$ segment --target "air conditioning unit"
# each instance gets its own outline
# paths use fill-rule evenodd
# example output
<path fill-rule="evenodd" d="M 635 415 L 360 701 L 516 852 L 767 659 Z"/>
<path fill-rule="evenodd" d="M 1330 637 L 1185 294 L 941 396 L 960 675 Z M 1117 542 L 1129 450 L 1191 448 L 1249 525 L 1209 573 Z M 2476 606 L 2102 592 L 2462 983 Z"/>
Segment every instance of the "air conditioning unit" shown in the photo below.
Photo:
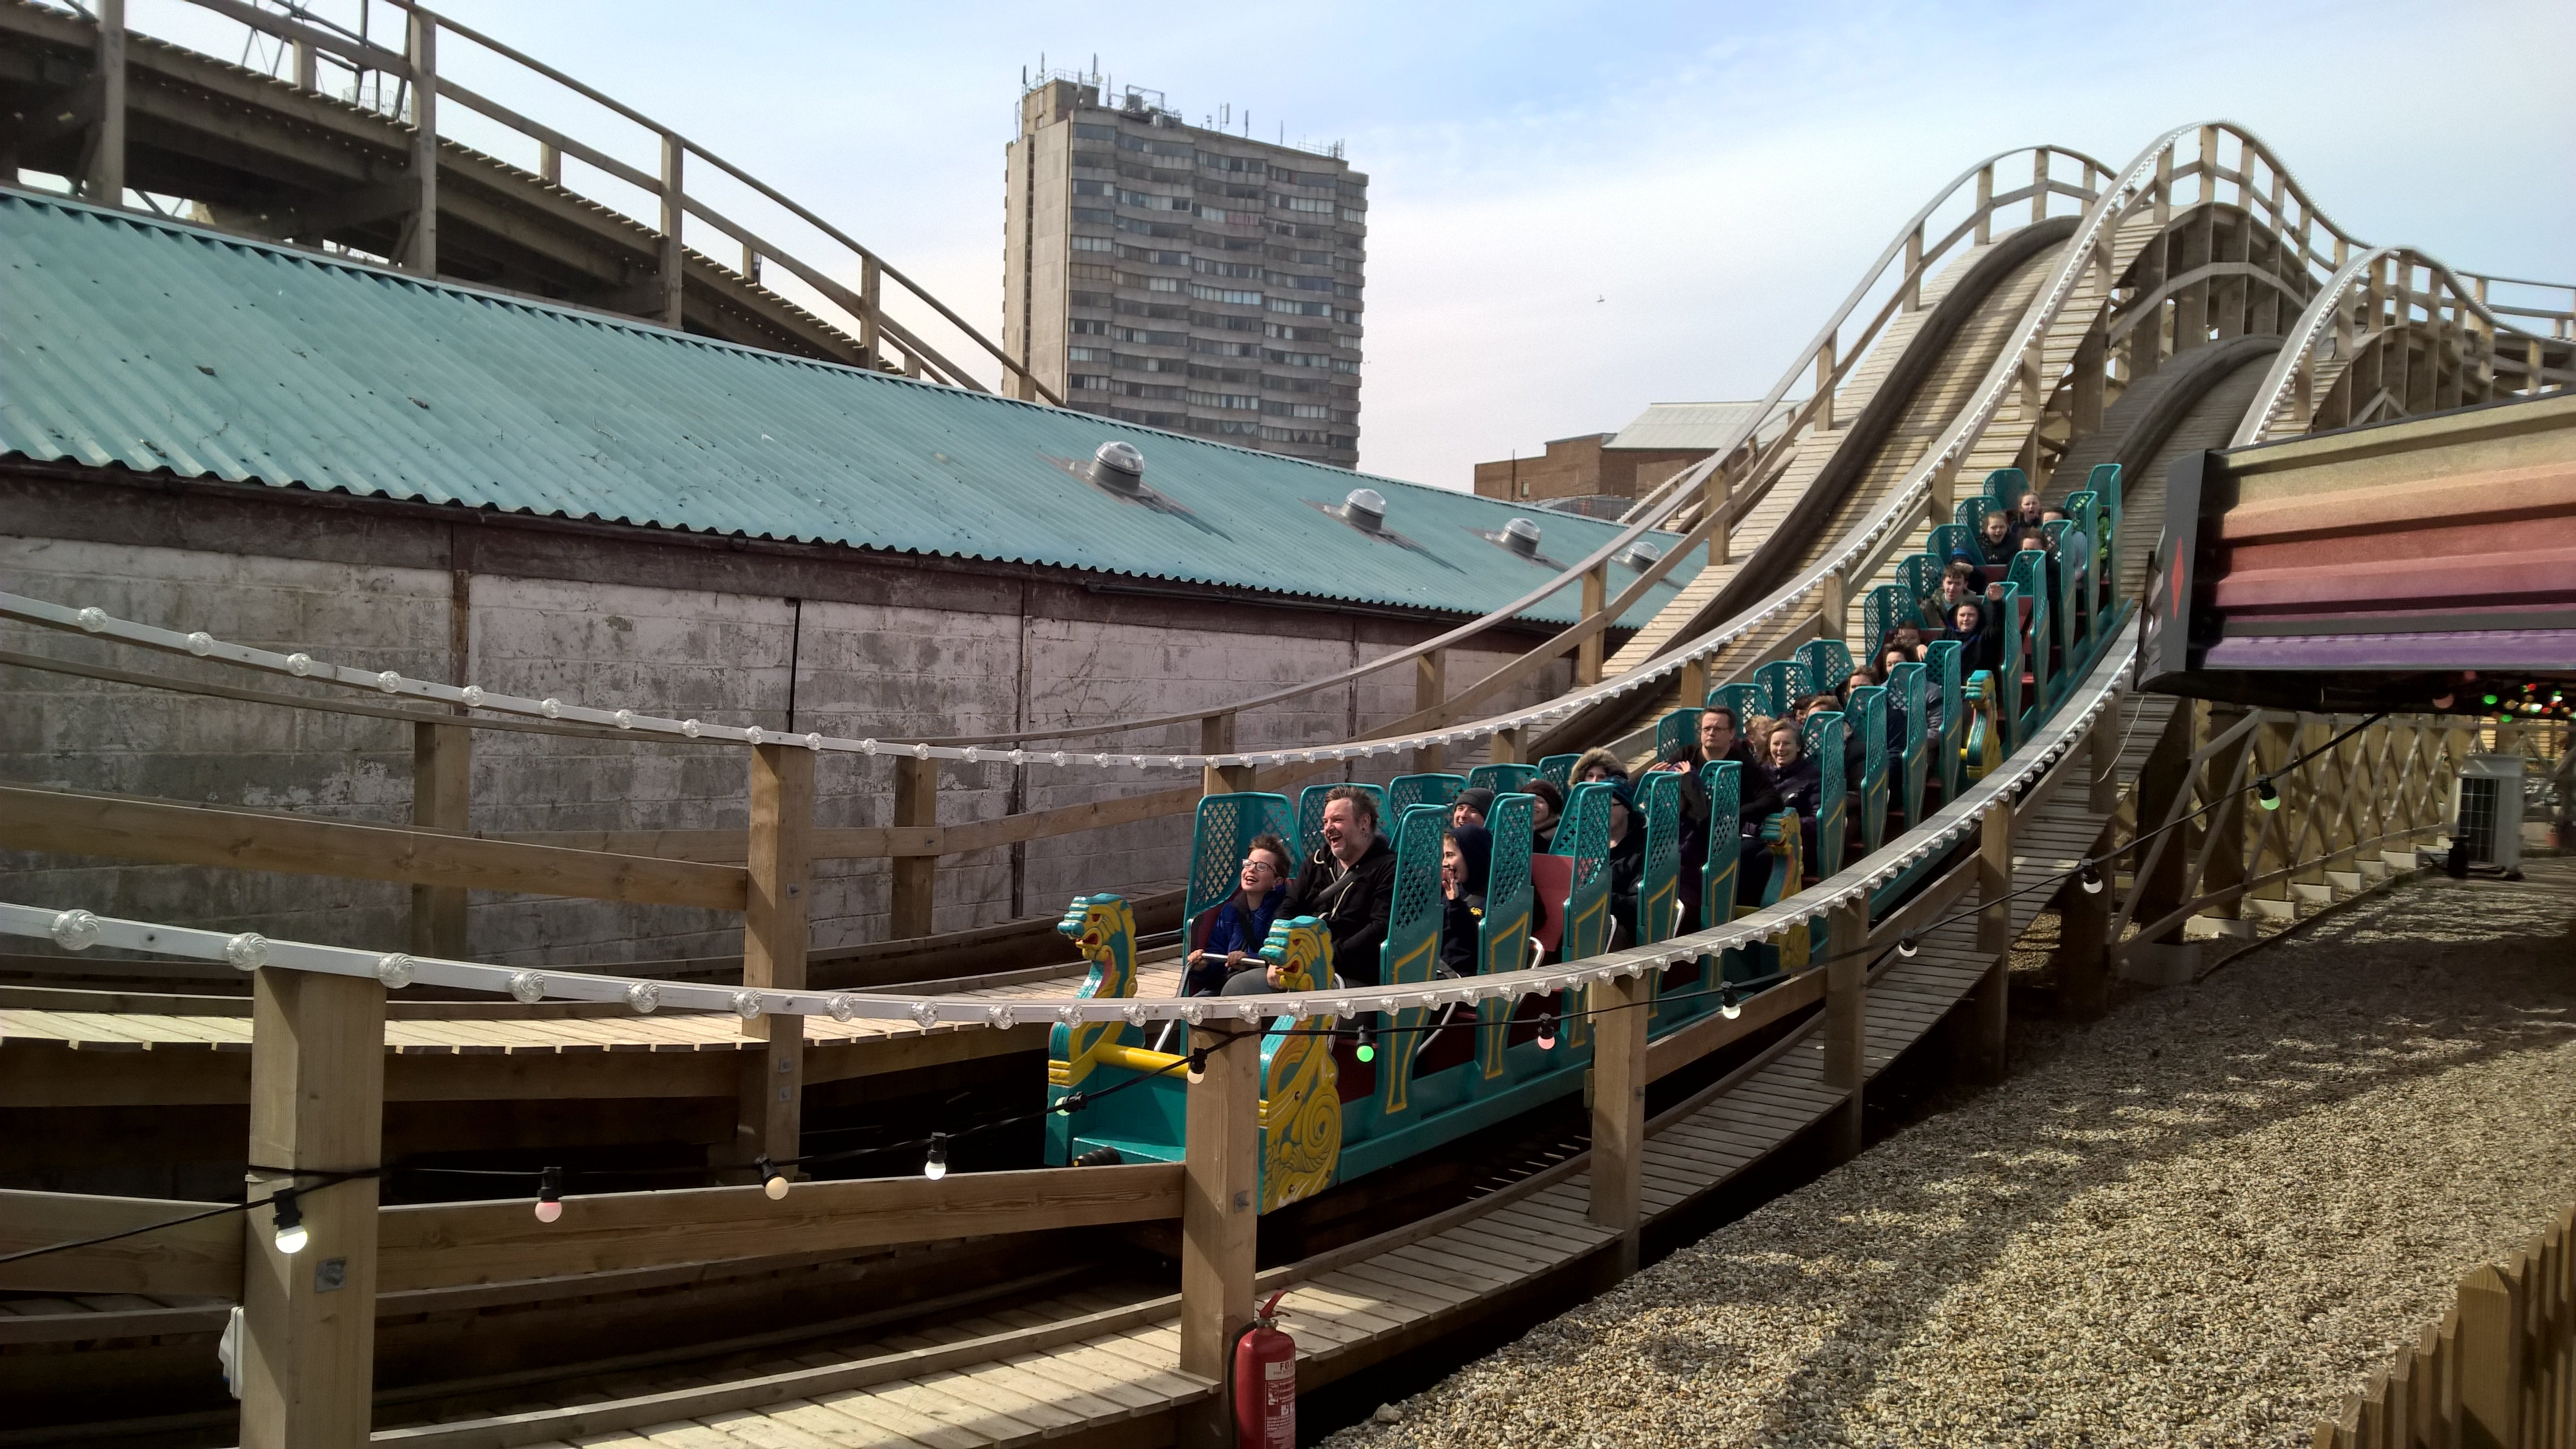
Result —
<path fill-rule="evenodd" d="M 2455 782 L 2452 837 L 2466 845 L 2469 863 L 2494 866 L 2510 874 L 2519 870 L 2524 796 L 2524 757 L 2517 755 L 2483 754 L 2471 756 Z"/>

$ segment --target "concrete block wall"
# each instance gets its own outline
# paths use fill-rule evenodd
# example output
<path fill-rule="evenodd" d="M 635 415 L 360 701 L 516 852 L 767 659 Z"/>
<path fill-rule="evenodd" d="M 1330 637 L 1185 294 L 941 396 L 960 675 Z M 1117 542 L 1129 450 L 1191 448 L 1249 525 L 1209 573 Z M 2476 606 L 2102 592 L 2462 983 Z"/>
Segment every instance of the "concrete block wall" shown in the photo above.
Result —
<path fill-rule="evenodd" d="M 1434 626 L 1301 610 L 1211 608 L 1197 600 L 1122 600 L 1104 607 L 1074 588 L 1013 588 L 1014 612 L 776 596 L 643 583 L 471 574 L 468 659 L 450 657 L 454 575 L 443 569 L 25 537 L 0 539 L 0 588 L 268 647 L 536 697 L 862 737 L 1003 733 L 1219 707 L 1392 652 Z M 175 694 L 23 669 L 0 670 L 0 779 L 390 823 L 410 819 L 411 733 L 408 724 Z M 742 829 L 747 821 L 747 760 L 741 747 L 475 731 L 472 826 L 480 832 Z M 0 896 L 23 902 L 381 949 L 402 944 L 408 891 L 397 884 L 0 854 Z M 1078 892 L 1165 889 L 1185 874 L 1191 822 L 1183 815 L 942 859 L 933 924 L 942 932 L 1050 912 Z M 513 964 L 603 964 L 737 953 L 740 919 L 725 912 L 474 893 L 468 935 L 477 957 Z M 1195 771 L 945 764 L 938 813 L 949 824 L 1196 783 Z M 1246 750 L 1326 743 L 1413 711 L 1410 667 L 1241 715 L 1236 743 Z M 885 938 L 891 873 L 885 861 L 829 861 L 817 866 L 811 918 L 818 950 Z M 51 631 L 6 625 L 0 647 L 295 695 L 345 692 Z M 818 825 L 890 825 L 893 762 L 827 755 L 818 767 Z M 1191 752 L 1200 743 L 1196 723 L 1068 744 L 1082 754 Z M 1460 686 L 1511 657 L 1500 649 L 1453 655 L 1448 677 Z M 1508 701 L 1531 703 L 1565 686 L 1562 664 Z M 1394 757 L 1359 762 L 1354 777 L 1384 781 L 1411 765 Z"/>

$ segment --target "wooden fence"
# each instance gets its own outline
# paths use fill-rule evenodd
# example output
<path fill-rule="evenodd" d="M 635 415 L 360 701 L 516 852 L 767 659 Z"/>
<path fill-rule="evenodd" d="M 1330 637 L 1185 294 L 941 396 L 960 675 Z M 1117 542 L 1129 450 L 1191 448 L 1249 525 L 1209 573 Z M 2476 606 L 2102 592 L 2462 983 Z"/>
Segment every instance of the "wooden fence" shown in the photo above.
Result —
<path fill-rule="evenodd" d="M 2424 1328 L 2418 1346 L 2347 1399 L 2337 1419 L 2317 1423 L 2312 1442 L 2319 1449 L 2569 1449 L 2576 1444 L 2576 1262 L 2576 1206 L 2501 1265 L 2480 1266 L 2460 1281 L 2456 1302 L 2437 1327 Z"/>

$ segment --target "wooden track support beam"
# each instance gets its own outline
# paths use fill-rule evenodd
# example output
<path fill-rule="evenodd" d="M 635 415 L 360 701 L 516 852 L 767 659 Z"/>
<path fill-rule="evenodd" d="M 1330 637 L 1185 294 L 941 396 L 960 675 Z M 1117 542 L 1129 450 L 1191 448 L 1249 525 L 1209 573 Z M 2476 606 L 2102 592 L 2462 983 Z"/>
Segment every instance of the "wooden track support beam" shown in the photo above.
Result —
<path fill-rule="evenodd" d="M 240 1367 L 242 1449 L 339 1449 L 366 1443 L 370 1431 L 376 1294 L 378 1181 L 368 1176 L 335 1181 L 314 1174 L 374 1170 L 379 1164 L 383 1088 L 385 988 L 374 979 L 264 968 L 255 974 L 248 1191 L 252 1200 L 269 1199 L 301 1183 L 294 1201 L 309 1237 L 299 1252 L 281 1252 L 274 1208 L 256 1207 L 244 1214 L 243 1339 Z"/>
<path fill-rule="evenodd" d="M 1647 1071 L 1648 1002 L 1657 971 L 1633 974 L 1590 986 L 1595 1044 L 1591 1097 L 1590 1220 L 1621 1235 L 1606 1271 L 1618 1279 L 1636 1272 L 1643 1216 L 1642 1199 Z"/>
<path fill-rule="evenodd" d="M 114 208 L 124 206 L 127 115 L 127 86 L 125 0 L 98 0 L 98 36 L 94 62 L 98 108 L 80 181 L 84 198 Z"/>
<path fill-rule="evenodd" d="M 1447 649 L 1434 649 L 1415 659 L 1415 709 L 1418 714 L 1436 711 L 1446 702 L 1447 690 L 1446 677 Z M 1444 749 L 1437 741 L 1418 747 L 1414 754 L 1413 770 L 1420 773 L 1435 773 L 1444 769 Z"/>
<path fill-rule="evenodd" d="M 1862 1151 L 1866 1063 L 1866 1014 L 1868 921 L 1866 899 L 1836 909 L 1829 915 L 1824 1015 L 1823 1084 L 1848 1094 L 1826 1124 L 1824 1138 L 1829 1159 L 1836 1162 L 1848 1161 Z"/>
<path fill-rule="evenodd" d="M 416 723 L 413 727 L 413 824 L 460 834 L 470 831 L 471 730 L 463 725 Z M 467 889 L 460 885 L 413 885 L 409 888 L 408 949 L 417 954 L 460 960 L 467 955 Z"/>
<path fill-rule="evenodd" d="M 753 748 L 750 764 L 749 884 L 744 925 L 744 986 L 795 991 L 806 986 L 815 754 L 801 746 L 765 744 Z M 784 1159 L 798 1155 L 801 1136 L 803 1017 L 767 1014 L 741 1023 L 743 1035 L 760 1044 L 743 1054 L 733 1162 L 760 1157 Z"/>
<path fill-rule="evenodd" d="M 435 278 L 438 268 L 438 180 L 437 87 L 435 51 L 439 20 L 425 11 L 415 10 L 408 13 L 409 31 L 408 57 L 412 70 L 410 96 L 412 131 L 409 150 L 409 175 L 416 189 L 411 220 L 405 231 L 402 266 L 422 276 Z"/>
<path fill-rule="evenodd" d="M 1204 1051 L 1204 1068 L 1189 1087 L 1185 1131 L 1185 1176 L 1182 1209 L 1180 1368 L 1184 1373 L 1222 1382 L 1239 1332 L 1250 1323 L 1253 1309 L 1261 1144 L 1259 1122 L 1259 1033 L 1194 1027 L 1190 1036 L 1193 1052 Z M 1222 1446 L 1230 1441 L 1215 1400 L 1201 1412 L 1185 1415 L 1179 1427 L 1182 1444 Z"/>
<path fill-rule="evenodd" d="M 895 857 L 891 867 L 889 931 L 897 940 L 921 937 L 932 933 L 936 856 Z M 896 764 L 894 822 L 895 827 L 937 825 L 938 761 L 929 759 L 900 758 Z"/>
<path fill-rule="evenodd" d="M 1207 795 L 1242 792 L 1254 789 L 1255 768 L 1247 764 L 1224 766 L 1210 764 L 1203 767 L 1202 794 Z M 1236 715 L 1229 711 L 1207 716 L 1201 720 L 1200 753 L 1210 757 L 1232 753 L 1236 746 Z"/>
<path fill-rule="evenodd" d="M 2013 812 L 2008 802 L 1999 801 L 1984 812 L 1979 829 L 1977 952 L 1990 963 L 1971 996 L 1973 1023 L 1969 1068 L 1972 1079 L 1986 1085 L 1998 1084 L 2005 1076 L 2009 1007 L 2009 960 L 2013 934 L 2009 897 L 2013 889 Z"/>
<path fill-rule="evenodd" d="M 1577 645 L 1576 682 L 1579 687 L 1596 684 L 1601 680 L 1604 657 L 1603 632 L 1596 627 Z M 1584 574 L 1581 585 L 1581 617 L 1590 621 L 1602 612 L 1607 602 L 1607 564 L 1595 566 Z"/>

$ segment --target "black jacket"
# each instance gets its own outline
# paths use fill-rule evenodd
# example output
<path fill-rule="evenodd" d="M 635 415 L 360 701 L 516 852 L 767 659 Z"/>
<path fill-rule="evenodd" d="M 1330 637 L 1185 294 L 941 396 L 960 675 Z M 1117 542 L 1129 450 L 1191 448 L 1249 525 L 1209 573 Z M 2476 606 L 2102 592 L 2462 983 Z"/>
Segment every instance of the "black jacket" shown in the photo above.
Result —
<path fill-rule="evenodd" d="M 1609 848 L 1607 859 L 1611 876 L 1609 906 L 1619 931 L 1613 948 L 1625 948 L 1638 944 L 1638 901 L 1645 861 L 1646 831 L 1641 814 L 1633 818 L 1627 835 Z"/>
<path fill-rule="evenodd" d="M 1803 820 L 1811 820 L 1817 815 L 1821 800 L 1821 776 L 1819 768 L 1811 757 L 1802 756 L 1778 773 L 1774 781 L 1781 802 L 1779 808 L 1797 811 Z"/>
<path fill-rule="evenodd" d="M 1333 943 L 1335 972 L 1346 982 L 1365 985 L 1378 984 L 1381 949 L 1387 935 L 1397 861 L 1395 851 L 1382 833 L 1346 873 L 1327 847 L 1318 847 L 1290 887 L 1277 919 L 1312 916 L 1324 921 Z"/>
<path fill-rule="evenodd" d="M 1441 964 L 1449 974 L 1461 977 L 1477 975 L 1481 927 L 1485 901 L 1480 894 L 1463 894 L 1456 899 L 1443 899 L 1444 920 L 1440 954 Z"/>

